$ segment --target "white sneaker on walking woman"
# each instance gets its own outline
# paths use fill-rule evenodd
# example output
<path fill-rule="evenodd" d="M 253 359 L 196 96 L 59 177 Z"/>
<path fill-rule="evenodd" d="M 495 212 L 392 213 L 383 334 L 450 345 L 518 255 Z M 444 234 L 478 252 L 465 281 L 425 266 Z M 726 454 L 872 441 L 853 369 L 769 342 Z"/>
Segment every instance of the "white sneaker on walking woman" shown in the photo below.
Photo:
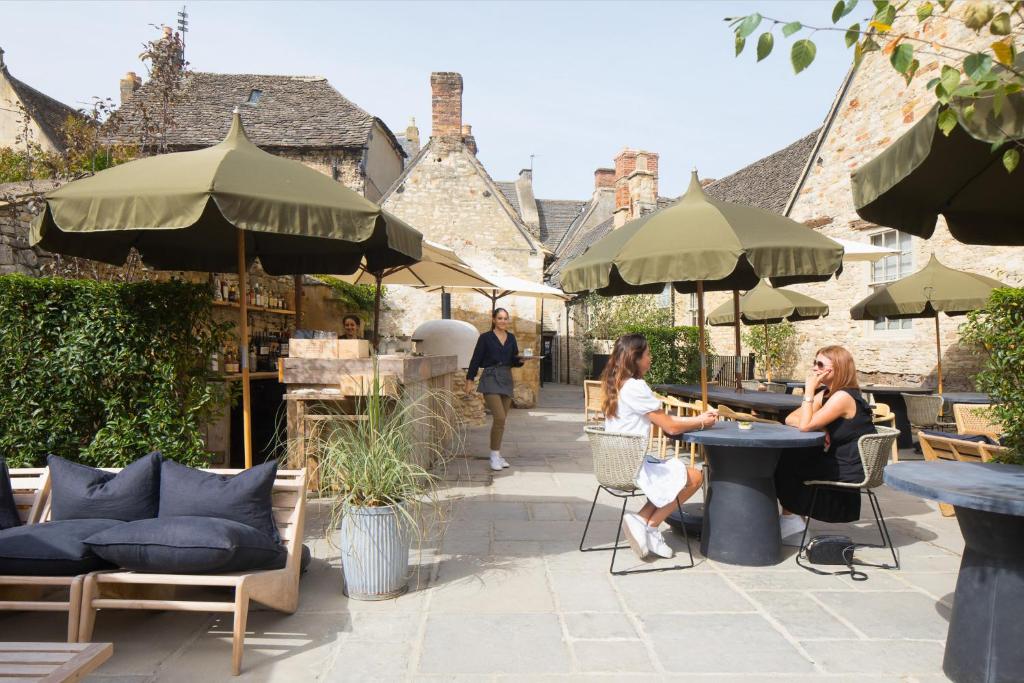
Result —
<path fill-rule="evenodd" d="M 648 536 L 646 529 L 648 526 L 644 520 L 638 515 L 634 513 L 628 513 L 623 517 L 622 529 L 631 548 L 639 559 L 644 559 L 649 555 Z"/>
<path fill-rule="evenodd" d="M 501 471 L 503 468 L 502 459 L 500 455 L 493 451 L 490 455 L 490 468 L 495 471 Z"/>

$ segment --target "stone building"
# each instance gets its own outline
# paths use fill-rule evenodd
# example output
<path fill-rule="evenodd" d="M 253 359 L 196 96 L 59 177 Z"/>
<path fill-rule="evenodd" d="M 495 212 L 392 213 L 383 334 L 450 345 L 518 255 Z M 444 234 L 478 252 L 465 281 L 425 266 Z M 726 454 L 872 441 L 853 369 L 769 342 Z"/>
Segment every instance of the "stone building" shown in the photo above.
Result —
<path fill-rule="evenodd" d="M 229 129 L 232 110 L 239 106 L 249 139 L 266 151 L 300 161 L 330 176 L 375 202 L 402 172 L 405 155 L 402 145 L 385 123 L 341 95 L 324 77 L 189 72 L 170 107 L 169 115 L 172 123 L 165 140 L 170 151 L 185 151 L 210 146 L 221 141 Z M 159 94 L 152 81 L 143 84 L 135 73 L 129 72 L 120 82 L 121 103 L 118 127 L 107 127 L 111 141 L 137 142 L 160 113 Z"/>
<path fill-rule="evenodd" d="M 554 220 L 542 230 L 539 211 L 530 205 L 521 215 L 525 202 L 517 209 L 477 158 L 477 143 L 462 115 L 463 79 L 458 73 L 441 72 L 431 74 L 432 102 L 432 125 L 430 138 L 383 196 L 383 207 L 416 227 L 425 237 L 455 250 L 468 263 L 482 273 L 493 272 L 519 277 L 534 282 L 542 282 L 546 251 L 541 236 L 548 230 L 558 232 Z M 440 295 L 406 288 L 388 288 L 386 312 L 382 321 L 382 333 L 410 333 L 423 321 L 440 318 Z M 540 305 L 537 299 L 513 296 L 501 299 L 498 305 L 509 309 L 520 348 L 539 349 Z M 473 291 L 452 292 L 452 318 L 469 321 L 482 331 L 489 328 L 491 301 Z M 517 382 L 536 390 L 539 383 L 539 364 L 532 362 L 513 372 Z M 526 190 L 527 177 L 521 176 Z"/>
<path fill-rule="evenodd" d="M 0 147 L 24 147 L 24 140 L 20 140 L 23 134 L 24 121 L 22 107 L 28 118 L 29 138 L 39 145 L 43 151 L 59 153 L 65 151 L 65 143 L 62 129 L 68 117 L 83 118 L 80 112 L 46 95 L 16 78 L 11 74 L 5 61 L 3 48 L 0 48 Z"/>

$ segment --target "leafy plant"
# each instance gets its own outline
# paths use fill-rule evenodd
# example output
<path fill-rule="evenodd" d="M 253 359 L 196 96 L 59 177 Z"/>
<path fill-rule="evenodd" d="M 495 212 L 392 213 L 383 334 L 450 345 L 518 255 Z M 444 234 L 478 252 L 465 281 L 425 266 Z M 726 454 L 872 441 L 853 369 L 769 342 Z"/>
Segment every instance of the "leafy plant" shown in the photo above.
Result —
<path fill-rule="evenodd" d="M 1008 461 L 1024 465 L 1024 288 L 1004 288 L 993 291 L 986 308 L 969 313 L 968 322 L 961 326 L 961 343 L 976 345 L 985 356 L 982 370 L 974 377 L 977 388 L 990 394 L 995 404 L 994 413 L 1004 428 L 1003 443 L 1014 451 Z"/>
<path fill-rule="evenodd" d="M 652 358 L 652 366 L 645 379 L 649 384 L 672 383 L 690 384 L 699 381 L 700 361 L 698 338 L 698 329 L 693 327 L 648 326 L 642 325 L 625 325 L 620 334 L 643 334 L 647 339 Z M 706 354 L 712 352 L 709 340 L 706 336 Z"/>
<path fill-rule="evenodd" d="M 774 48 L 773 30 L 780 28 L 784 38 L 802 35 L 791 45 L 790 60 L 795 72 L 800 73 L 811 65 L 816 55 L 816 46 L 811 37 L 818 32 L 842 32 L 847 48 L 854 48 L 854 64 L 858 65 L 867 53 L 879 51 L 888 56 L 890 66 L 910 84 L 922 67 L 922 59 L 937 68 L 939 75 L 928 82 L 926 87 L 945 108 L 939 114 L 937 126 L 947 136 L 959 125 L 976 138 L 993 144 L 993 153 L 1001 149 L 1004 168 L 1010 173 L 1017 168 L 1024 145 L 1024 133 L 1005 103 L 1013 97 L 1016 107 L 1024 106 L 1024 4 L 1017 0 L 979 0 L 957 4 L 962 10 L 952 11 L 954 0 L 872 0 L 872 14 L 843 28 L 837 25 L 858 7 L 858 0 L 837 0 L 831 14 L 832 26 L 814 26 L 762 16 L 758 13 L 725 19 L 733 30 L 737 57 L 742 53 L 747 39 L 760 27 L 768 26 L 757 40 L 757 62 L 764 60 Z M 945 30 L 934 38 L 912 29 L 915 24 L 922 27 L 941 20 L 945 24 L 957 23 L 979 35 L 986 34 L 990 42 L 980 49 L 945 43 Z"/>
<path fill-rule="evenodd" d="M 743 333 L 743 342 L 748 348 L 752 349 L 757 359 L 757 365 L 764 368 L 766 372 L 775 372 L 777 377 L 788 372 L 795 360 L 796 346 L 795 342 L 796 332 L 794 327 L 788 320 L 777 324 L 748 326 Z"/>
<path fill-rule="evenodd" d="M 5 377 L 5 389 L 0 394 L 0 452 L 13 467 L 41 465 L 49 453 L 96 466 L 124 466 L 148 451 L 161 450 L 165 456 L 194 466 L 207 461 L 200 427 L 226 406 L 224 383 L 208 381 L 209 358 L 227 341 L 227 326 L 214 323 L 209 294 L 205 286 L 178 282 L 113 283 L 11 275 L 0 277 L 0 374 Z"/>
<path fill-rule="evenodd" d="M 341 519 L 351 508 L 393 506 L 413 534 L 422 538 L 425 532 L 423 509 L 426 505 L 432 510 L 439 508 L 437 472 L 461 449 L 461 433 L 453 395 L 447 392 L 426 392 L 416 396 L 405 393 L 396 397 L 386 395 L 382 380 L 375 370 L 369 394 L 356 401 L 354 413 L 361 419 L 324 426 L 310 437 L 308 447 L 318 463 L 321 496 L 333 498 L 330 529 L 338 528 Z"/>
<path fill-rule="evenodd" d="M 328 275 L 320 275 L 316 277 L 329 286 L 337 299 L 350 310 L 359 313 L 368 314 L 373 313 L 376 289 L 374 285 L 361 284 L 357 285 L 346 282 L 336 277 Z M 381 297 L 382 301 L 382 307 L 387 287 L 382 287 Z"/>

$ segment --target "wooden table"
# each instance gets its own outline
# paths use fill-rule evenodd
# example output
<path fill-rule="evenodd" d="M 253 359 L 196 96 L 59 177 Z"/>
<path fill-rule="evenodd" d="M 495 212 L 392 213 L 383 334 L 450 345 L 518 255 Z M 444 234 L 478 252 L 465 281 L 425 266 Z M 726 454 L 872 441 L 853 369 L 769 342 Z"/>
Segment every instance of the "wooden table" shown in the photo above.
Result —
<path fill-rule="evenodd" d="M 783 449 L 819 446 L 825 441 L 823 432 L 804 432 L 781 424 L 753 423 L 749 430 L 740 429 L 737 422 L 720 422 L 708 429 L 686 432 L 682 435 L 684 442 L 704 445 L 710 476 L 701 537 L 701 550 L 705 557 L 726 563 L 745 566 L 762 566 L 778 564 L 781 559 L 781 539 L 774 475 Z"/>
<path fill-rule="evenodd" d="M 774 419 L 784 419 L 787 414 L 800 407 L 802 401 L 801 397 L 788 394 L 754 391 L 738 391 L 734 389 L 717 386 L 708 386 L 708 401 L 714 405 L 723 404 L 733 408 L 752 410 Z M 653 387 L 657 391 L 666 394 L 683 397 L 692 400 L 699 400 L 701 396 L 700 386 L 696 385 L 663 384 Z"/>
<path fill-rule="evenodd" d="M 0 642 L 0 681 L 44 681 L 48 683 L 79 681 L 110 658 L 112 654 L 112 643 L 68 643 Z"/>
<path fill-rule="evenodd" d="M 954 681 L 991 683 L 1022 680 L 1024 673 L 1024 621 L 1019 617 L 1024 610 L 1024 509 L 1024 467 L 1010 464 L 932 461 L 928 462 L 902 462 L 887 466 L 884 475 L 885 483 L 892 488 L 953 505 L 965 544 L 956 586 L 942 669 Z"/>

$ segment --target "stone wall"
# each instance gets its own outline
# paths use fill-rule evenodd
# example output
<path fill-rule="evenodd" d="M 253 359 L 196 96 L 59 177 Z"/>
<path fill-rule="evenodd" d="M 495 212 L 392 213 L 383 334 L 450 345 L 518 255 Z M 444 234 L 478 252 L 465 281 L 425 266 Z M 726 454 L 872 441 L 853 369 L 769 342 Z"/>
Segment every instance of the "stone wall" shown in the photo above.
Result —
<path fill-rule="evenodd" d="M 45 267 L 51 260 L 51 256 L 43 251 L 29 246 L 29 236 L 31 224 L 36 216 L 30 201 L 35 191 L 46 191 L 56 186 L 52 183 L 44 181 L 33 183 L 16 183 L 0 184 L 0 275 L 17 273 L 32 276 L 39 276 Z"/>

